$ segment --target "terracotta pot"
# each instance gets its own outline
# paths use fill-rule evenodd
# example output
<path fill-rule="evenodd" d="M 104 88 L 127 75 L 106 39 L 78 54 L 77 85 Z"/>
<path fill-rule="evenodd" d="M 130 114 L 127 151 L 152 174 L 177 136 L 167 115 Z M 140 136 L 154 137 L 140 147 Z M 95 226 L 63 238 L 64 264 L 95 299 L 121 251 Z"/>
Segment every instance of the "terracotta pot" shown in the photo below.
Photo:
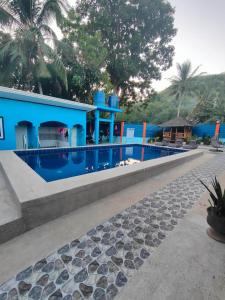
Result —
<path fill-rule="evenodd" d="M 223 235 L 225 235 L 225 217 L 220 217 L 215 214 L 215 211 L 213 207 L 210 207 L 206 210 L 208 211 L 207 222 L 215 231 Z"/>

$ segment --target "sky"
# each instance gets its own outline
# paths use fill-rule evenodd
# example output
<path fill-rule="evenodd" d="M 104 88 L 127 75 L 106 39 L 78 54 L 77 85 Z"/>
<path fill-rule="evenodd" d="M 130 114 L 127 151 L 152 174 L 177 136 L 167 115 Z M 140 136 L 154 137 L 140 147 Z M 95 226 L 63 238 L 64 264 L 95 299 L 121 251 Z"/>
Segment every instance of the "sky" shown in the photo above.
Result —
<path fill-rule="evenodd" d="M 169 0 L 173 7 L 175 7 L 175 26 L 178 31 L 176 36 L 173 41 L 173 45 L 175 46 L 175 54 L 172 67 L 162 74 L 162 80 L 153 83 L 154 88 L 159 91 L 170 85 L 168 78 L 169 78 L 176 74 L 176 63 L 181 63 L 188 59 L 192 62 L 193 68 L 194 68 L 201 64 L 201 72 L 205 72 L 208 74 L 215 74 L 225 72 L 225 16 L 224 18 L 225 10 L 225 0 Z"/>
<path fill-rule="evenodd" d="M 178 31 L 176 36 L 173 41 L 173 45 L 175 46 L 175 55 L 173 61 L 173 66 L 168 70 L 162 74 L 162 80 L 153 82 L 153 86 L 158 92 L 169 86 L 169 78 L 176 74 L 176 63 L 181 63 L 186 60 L 190 60 L 194 68 L 201 65 L 200 71 L 209 74 L 215 74 L 225 72 L 225 0 L 168 0 L 175 9 L 175 26 Z M 69 4 L 73 5 L 76 0 L 69 0 Z"/>

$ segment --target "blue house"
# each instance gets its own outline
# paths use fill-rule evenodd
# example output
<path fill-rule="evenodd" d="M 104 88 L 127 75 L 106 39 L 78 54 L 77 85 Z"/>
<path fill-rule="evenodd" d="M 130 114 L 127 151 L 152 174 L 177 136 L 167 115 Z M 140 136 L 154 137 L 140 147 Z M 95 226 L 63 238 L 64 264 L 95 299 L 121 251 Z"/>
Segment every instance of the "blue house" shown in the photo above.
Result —
<path fill-rule="evenodd" d="M 103 92 L 97 92 L 95 96 L 95 106 L 38 94 L 0 87 L 0 150 L 26 149 L 48 147 L 72 147 L 86 145 L 86 133 L 87 113 L 91 111 L 95 110 L 95 143 L 98 144 L 99 140 L 99 123 L 102 121 L 109 122 L 110 126 L 110 142 L 113 142 L 114 114 L 121 111 L 118 107 L 118 98 L 114 96 L 110 97 L 109 105 L 102 101 Z M 110 115 L 110 119 L 101 119 L 100 116 L 101 111 L 107 111 Z"/>

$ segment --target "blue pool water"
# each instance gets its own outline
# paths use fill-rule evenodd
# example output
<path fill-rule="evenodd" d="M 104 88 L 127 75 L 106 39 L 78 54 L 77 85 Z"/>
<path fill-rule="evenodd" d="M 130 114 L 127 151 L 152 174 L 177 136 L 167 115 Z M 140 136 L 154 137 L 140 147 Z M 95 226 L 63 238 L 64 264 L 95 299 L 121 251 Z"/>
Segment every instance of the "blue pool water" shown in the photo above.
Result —
<path fill-rule="evenodd" d="M 116 167 L 123 161 L 132 158 L 137 160 L 144 161 L 175 154 L 183 152 L 185 150 L 175 149 L 168 149 L 160 147 L 137 145 L 110 146 L 85 147 L 69 149 L 56 149 L 20 151 L 16 151 L 16 154 L 22 159 L 38 174 L 45 180 L 48 182 L 80 175 L 99 171 Z"/>

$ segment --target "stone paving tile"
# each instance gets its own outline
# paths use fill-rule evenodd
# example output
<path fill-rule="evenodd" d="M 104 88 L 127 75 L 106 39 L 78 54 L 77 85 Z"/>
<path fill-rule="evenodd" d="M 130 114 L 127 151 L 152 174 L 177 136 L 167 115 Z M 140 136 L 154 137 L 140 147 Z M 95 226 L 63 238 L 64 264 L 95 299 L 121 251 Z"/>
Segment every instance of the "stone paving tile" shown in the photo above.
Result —
<path fill-rule="evenodd" d="M 30 299 L 34 300 L 43 299 L 55 300 L 62 299 L 67 300 L 86 299 L 105 300 L 113 299 L 126 284 L 130 276 L 143 265 L 146 259 L 150 258 L 152 254 L 183 217 L 204 192 L 204 188 L 197 179 L 198 177 L 208 184 L 212 177 L 225 170 L 225 154 L 219 154 L 215 158 L 180 177 L 162 188 L 103 223 L 90 230 L 86 235 L 65 245 L 45 258 L 28 267 L 7 282 L 0 286 L 0 300 Z"/>

